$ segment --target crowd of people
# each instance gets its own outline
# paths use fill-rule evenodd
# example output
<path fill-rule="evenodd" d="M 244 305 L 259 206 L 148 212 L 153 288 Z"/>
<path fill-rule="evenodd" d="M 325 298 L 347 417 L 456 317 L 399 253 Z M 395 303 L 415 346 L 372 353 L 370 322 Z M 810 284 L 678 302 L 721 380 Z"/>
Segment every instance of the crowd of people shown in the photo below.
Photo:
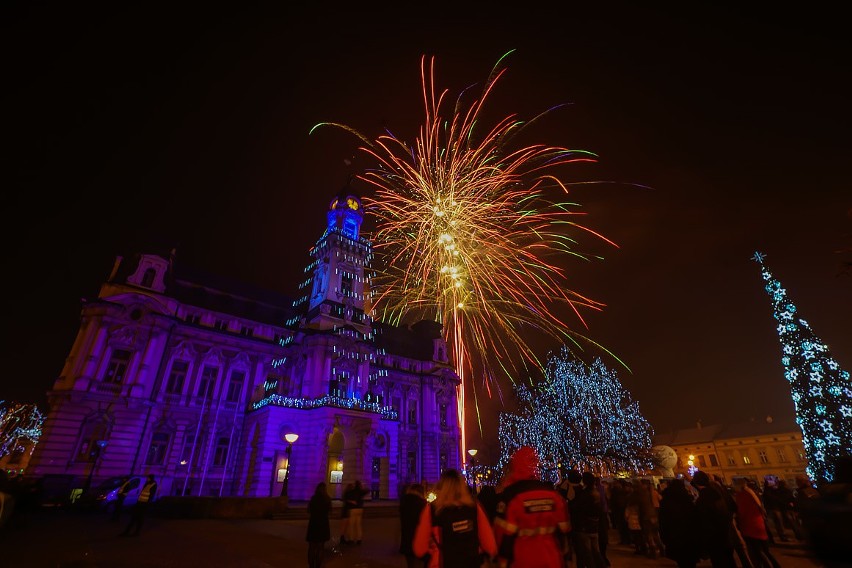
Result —
<path fill-rule="evenodd" d="M 688 478 L 656 480 L 652 478 L 602 479 L 589 471 L 566 470 L 557 484 L 541 480 L 537 453 L 531 447 L 521 447 L 513 454 L 498 486 L 471 487 L 459 470 L 445 470 L 427 499 L 427 489 L 421 482 L 408 485 L 399 500 L 400 551 L 409 568 L 608 568 L 611 564 L 607 554 L 610 532 L 621 544 L 632 547 L 635 554 L 655 558 L 668 558 L 682 568 L 692 568 L 705 559 L 715 568 L 781 568 L 769 544 L 810 539 L 807 513 L 824 510 L 814 506 L 824 499 L 806 476 L 797 476 L 795 491 L 780 479 L 768 475 L 762 485 L 744 477 L 735 478 L 730 486 L 700 470 Z M 322 482 L 310 504 L 311 519 L 308 529 L 310 568 L 320 568 L 323 543 L 331 538 L 329 519 L 332 505 Z M 356 482 L 345 490 L 340 543 L 361 544 L 360 515 L 352 513 L 362 507 L 365 490 Z M 321 519 L 322 530 L 316 528 L 316 519 Z"/>

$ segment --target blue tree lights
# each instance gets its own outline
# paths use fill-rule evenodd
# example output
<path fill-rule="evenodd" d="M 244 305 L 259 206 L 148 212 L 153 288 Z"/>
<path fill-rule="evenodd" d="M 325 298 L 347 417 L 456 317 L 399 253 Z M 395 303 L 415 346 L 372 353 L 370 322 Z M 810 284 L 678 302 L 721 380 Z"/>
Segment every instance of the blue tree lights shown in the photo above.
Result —
<path fill-rule="evenodd" d="M 559 467 L 575 468 L 602 474 L 640 471 L 651 466 L 651 445 L 652 427 L 640 412 L 638 404 L 621 384 L 615 372 L 607 368 L 598 357 L 590 366 L 574 358 L 570 351 L 564 346 L 559 353 L 551 355 L 546 366 L 544 380 L 531 388 L 519 384 L 516 389 L 518 413 L 501 413 L 498 431 L 501 449 L 501 465 L 505 465 L 514 450 L 525 444 L 535 448 L 540 458 L 543 478 L 554 478 Z"/>
<path fill-rule="evenodd" d="M 0 399 L 0 457 L 19 451 L 32 450 L 38 442 L 42 433 L 43 422 L 45 418 L 42 412 L 33 404 L 27 404 L 14 402 L 8 403 Z"/>
<path fill-rule="evenodd" d="M 771 298 L 774 318 L 778 321 L 777 330 L 781 344 L 784 375 L 789 384 L 796 412 L 796 420 L 802 430 L 808 465 L 807 469 L 810 477 L 818 482 L 829 482 L 833 481 L 835 464 L 839 457 L 852 457 L 852 383 L 849 372 L 841 369 L 837 361 L 831 357 L 828 347 L 815 335 L 806 321 L 797 315 L 797 309 L 778 280 L 774 278 L 764 264 L 765 255 L 756 251 L 752 259 L 760 265 L 762 277 L 766 284 L 765 289 Z"/>

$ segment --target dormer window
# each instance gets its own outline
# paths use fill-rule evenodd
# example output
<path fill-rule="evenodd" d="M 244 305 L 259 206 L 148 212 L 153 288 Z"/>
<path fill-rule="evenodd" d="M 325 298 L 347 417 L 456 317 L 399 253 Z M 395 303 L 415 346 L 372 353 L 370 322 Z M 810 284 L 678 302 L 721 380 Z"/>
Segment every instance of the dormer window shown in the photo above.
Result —
<path fill-rule="evenodd" d="M 153 285 L 156 274 L 156 270 L 153 268 L 149 268 L 145 270 L 141 283 L 141 286 L 149 288 Z"/>

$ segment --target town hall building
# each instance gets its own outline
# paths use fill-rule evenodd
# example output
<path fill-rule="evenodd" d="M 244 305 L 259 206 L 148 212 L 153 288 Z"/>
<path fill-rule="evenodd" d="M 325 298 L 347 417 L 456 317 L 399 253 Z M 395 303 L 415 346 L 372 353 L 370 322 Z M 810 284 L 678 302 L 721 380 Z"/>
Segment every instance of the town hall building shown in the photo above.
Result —
<path fill-rule="evenodd" d="M 331 496 L 339 499 L 346 484 L 359 479 L 375 498 L 397 498 L 401 484 L 424 480 L 434 483 L 445 468 L 461 468 L 458 401 L 459 378 L 448 355 L 439 324 L 430 320 L 399 327 L 371 319 L 369 277 L 372 243 L 360 235 L 363 212 L 360 197 L 347 186 L 329 204 L 326 230 L 313 247 L 298 299 L 206 274 L 181 265 L 175 251 L 119 256 L 97 297 L 83 300 L 80 327 L 62 370 L 49 393 L 43 434 L 28 464 L 28 476 L 72 475 L 90 486 L 112 476 L 151 473 L 158 479 L 160 495 L 288 497 L 307 501 L 319 481 L 327 482 Z"/>

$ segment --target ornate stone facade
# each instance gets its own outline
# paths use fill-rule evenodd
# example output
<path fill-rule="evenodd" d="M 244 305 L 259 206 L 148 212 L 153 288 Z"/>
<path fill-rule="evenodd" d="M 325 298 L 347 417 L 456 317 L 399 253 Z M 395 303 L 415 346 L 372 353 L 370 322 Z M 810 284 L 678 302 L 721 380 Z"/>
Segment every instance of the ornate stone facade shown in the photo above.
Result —
<path fill-rule="evenodd" d="M 375 498 L 397 498 L 400 484 L 417 480 L 436 481 L 442 469 L 461 466 L 457 397 L 459 379 L 448 360 L 439 324 L 425 320 L 404 328 L 371 321 L 369 279 L 371 243 L 359 235 L 362 213 L 360 198 L 346 187 L 332 202 L 327 215 L 328 227 L 312 251 L 302 288 L 310 292 L 295 301 L 282 295 L 191 271 L 178 263 L 175 254 L 142 254 L 118 259 L 96 298 L 83 300 L 80 329 L 61 374 L 50 391 L 44 432 L 28 466 L 28 476 L 71 475 L 78 487 L 116 475 L 153 473 L 158 479 L 161 495 L 244 496 L 280 495 L 285 487 L 290 499 L 307 500 L 318 481 L 327 481 L 333 497 L 339 497 L 345 484 L 359 478 Z M 300 435 L 288 451 L 287 432 Z"/>

